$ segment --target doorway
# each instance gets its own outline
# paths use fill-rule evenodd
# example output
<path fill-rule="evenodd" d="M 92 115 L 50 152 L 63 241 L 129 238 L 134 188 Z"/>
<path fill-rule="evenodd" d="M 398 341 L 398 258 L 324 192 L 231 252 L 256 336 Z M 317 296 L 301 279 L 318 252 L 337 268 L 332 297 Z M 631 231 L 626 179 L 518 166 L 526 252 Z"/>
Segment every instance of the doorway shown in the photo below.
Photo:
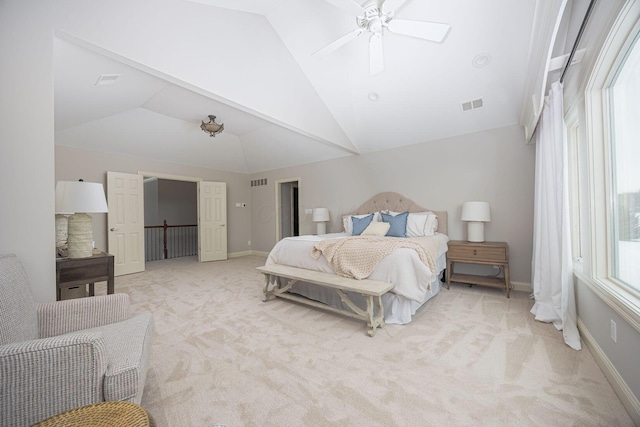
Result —
<path fill-rule="evenodd" d="M 276 237 L 278 241 L 286 237 L 299 236 L 299 178 L 290 179 L 280 180 L 276 182 L 276 225 L 277 235 Z"/>
<path fill-rule="evenodd" d="M 197 198 L 197 182 L 165 179 L 159 179 L 155 177 L 145 177 L 143 181 L 144 185 L 144 217 L 145 239 L 145 262 L 174 258 L 198 255 Z"/>
<path fill-rule="evenodd" d="M 196 249 L 199 262 L 226 260 L 228 255 L 227 250 L 227 223 L 226 182 L 212 182 L 204 181 L 200 178 L 170 175 L 143 171 L 137 173 L 150 181 L 154 179 L 182 186 L 182 190 L 177 191 L 185 193 L 185 187 L 195 184 L 196 195 L 195 204 L 196 226 L 191 230 L 185 230 L 186 235 L 195 231 L 198 239 L 191 239 L 198 243 Z M 179 201 L 174 205 L 179 212 L 187 205 L 193 208 L 193 199 L 185 199 L 181 196 Z M 164 252 L 163 258 L 171 258 Z"/>

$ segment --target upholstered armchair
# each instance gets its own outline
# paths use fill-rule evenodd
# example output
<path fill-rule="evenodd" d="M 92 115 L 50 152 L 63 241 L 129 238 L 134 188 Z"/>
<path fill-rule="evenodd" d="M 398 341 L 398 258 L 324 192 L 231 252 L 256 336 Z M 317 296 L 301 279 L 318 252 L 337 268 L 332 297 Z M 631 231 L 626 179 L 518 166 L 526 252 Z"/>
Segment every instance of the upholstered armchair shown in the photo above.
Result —
<path fill-rule="evenodd" d="M 130 317 L 128 294 L 116 294 L 40 304 L 34 302 L 30 291 L 27 275 L 15 255 L 0 255 L 0 426 L 27 426 L 70 409 L 102 401 L 120 400 L 140 403 L 144 388 L 153 329 L 153 318 L 149 312 Z"/>

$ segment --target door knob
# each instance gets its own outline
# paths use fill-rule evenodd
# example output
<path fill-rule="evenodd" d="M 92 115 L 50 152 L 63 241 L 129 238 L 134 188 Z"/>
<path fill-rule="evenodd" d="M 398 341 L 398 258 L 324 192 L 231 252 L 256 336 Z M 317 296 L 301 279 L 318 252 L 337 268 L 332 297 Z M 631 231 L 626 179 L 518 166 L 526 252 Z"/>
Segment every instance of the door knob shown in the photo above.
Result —
<path fill-rule="evenodd" d="M 111 228 L 110 231 L 113 231 L 111 232 L 118 230 L 115 228 Z"/>

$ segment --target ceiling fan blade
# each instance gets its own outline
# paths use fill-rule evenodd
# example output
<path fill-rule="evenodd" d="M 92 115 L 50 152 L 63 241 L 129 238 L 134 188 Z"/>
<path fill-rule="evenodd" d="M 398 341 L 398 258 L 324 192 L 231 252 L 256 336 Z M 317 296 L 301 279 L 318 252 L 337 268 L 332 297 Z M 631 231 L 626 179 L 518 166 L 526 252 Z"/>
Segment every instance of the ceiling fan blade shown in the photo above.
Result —
<path fill-rule="evenodd" d="M 361 35 L 364 30 L 359 28 L 344 35 L 322 48 L 312 54 L 312 56 L 319 55 L 323 56 L 327 55 L 341 47 L 350 41 L 356 38 Z"/>
<path fill-rule="evenodd" d="M 369 42 L 370 58 L 370 75 L 374 75 L 379 73 L 384 70 L 384 59 L 383 52 L 382 35 L 379 33 L 373 33 L 370 38 Z"/>
<path fill-rule="evenodd" d="M 326 0 L 324 1 L 350 14 L 358 16 L 364 16 L 364 8 L 354 1 L 352 0 Z"/>
<path fill-rule="evenodd" d="M 382 10 L 384 14 L 387 14 L 394 13 L 404 5 L 404 3 L 408 0 L 386 0 L 382 5 Z"/>
<path fill-rule="evenodd" d="M 440 42 L 444 39 L 450 28 L 450 25 L 446 24 L 430 22 L 406 20 L 402 19 L 393 19 L 388 24 L 388 29 L 394 33 L 418 38 L 431 41 Z"/>

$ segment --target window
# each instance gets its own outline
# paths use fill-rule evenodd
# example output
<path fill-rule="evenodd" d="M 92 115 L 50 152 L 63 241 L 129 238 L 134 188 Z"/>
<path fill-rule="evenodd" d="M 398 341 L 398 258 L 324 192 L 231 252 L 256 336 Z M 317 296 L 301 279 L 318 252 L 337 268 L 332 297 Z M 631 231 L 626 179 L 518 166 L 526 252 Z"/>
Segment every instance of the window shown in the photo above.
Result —
<path fill-rule="evenodd" d="M 581 283 L 587 285 L 611 307 L 640 332 L 640 238 L 638 224 L 640 213 L 640 0 L 628 0 L 622 7 L 597 57 L 585 87 L 585 106 L 584 141 L 578 141 L 578 175 L 588 178 L 579 180 L 580 197 L 572 200 L 572 204 L 580 203 L 582 270 L 574 271 Z M 580 134 L 581 124 L 575 129 Z"/>
<path fill-rule="evenodd" d="M 611 205 L 611 223 L 612 267 L 611 276 L 635 290 L 640 292 L 640 269 L 637 264 L 640 259 L 640 119 L 640 57 L 640 43 L 636 37 L 629 51 L 615 71 L 615 77 L 608 90 L 610 131 L 609 157 L 611 161 L 611 184 L 610 193 L 613 199 Z"/>
<path fill-rule="evenodd" d="M 612 247 L 612 268 L 611 275 L 625 285 L 630 287 L 636 291 L 640 291 L 640 268 L 637 264 L 640 260 L 640 59 L 640 42 L 636 37 L 628 53 L 617 68 L 614 79 L 607 92 L 609 115 L 610 142 L 609 147 L 610 168 L 612 177 L 610 184 L 611 210 L 610 215 Z"/>

